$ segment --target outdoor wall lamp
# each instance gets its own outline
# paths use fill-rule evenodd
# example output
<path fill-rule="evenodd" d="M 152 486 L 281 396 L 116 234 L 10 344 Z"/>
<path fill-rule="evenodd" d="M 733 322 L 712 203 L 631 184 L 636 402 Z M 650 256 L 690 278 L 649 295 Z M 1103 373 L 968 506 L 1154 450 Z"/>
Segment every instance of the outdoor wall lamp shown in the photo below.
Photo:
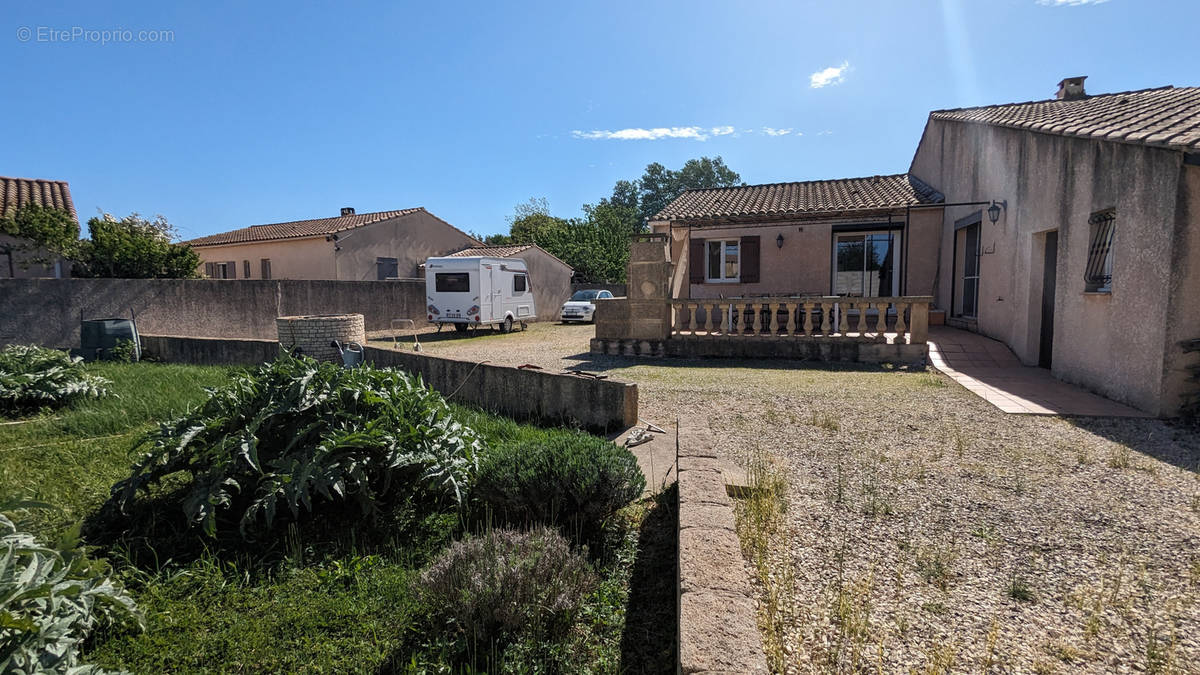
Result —
<path fill-rule="evenodd" d="M 993 200 L 987 211 L 990 222 L 994 225 L 998 222 L 1002 206 L 1006 211 L 1007 207 L 1007 200 L 1002 200 L 998 201 Z"/>
<path fill-rule="evenodd" d="M 782 234 L 783 233 L 779 233 L 776 239 L 777 248 L 782 248 L 784 242 L 784 238 Z"/>

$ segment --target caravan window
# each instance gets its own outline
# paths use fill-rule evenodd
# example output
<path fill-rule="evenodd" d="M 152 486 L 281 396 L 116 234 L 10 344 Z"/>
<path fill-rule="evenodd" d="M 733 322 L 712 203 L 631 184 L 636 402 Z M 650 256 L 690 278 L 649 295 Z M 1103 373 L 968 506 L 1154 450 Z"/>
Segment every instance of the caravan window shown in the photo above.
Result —
<path fill-rule="evenodd" d="M 435 273 L 435 288 L 437 292 L 470 292 L 470 284 L 469 273 L 462 272 L 460 273 Z"/>
<path fill-rule="evenodd" d="M 514 288 L 514 294 L 520 294 L 526 292 L 526 276 L 523 274 L 518 274 L 513 276 Z"/>

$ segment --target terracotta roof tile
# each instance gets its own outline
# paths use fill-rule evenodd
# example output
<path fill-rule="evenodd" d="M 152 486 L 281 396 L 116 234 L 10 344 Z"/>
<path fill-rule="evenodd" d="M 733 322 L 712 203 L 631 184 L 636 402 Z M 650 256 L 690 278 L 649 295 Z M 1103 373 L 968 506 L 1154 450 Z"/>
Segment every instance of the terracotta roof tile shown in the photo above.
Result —
<path fill-rule="evenodd" d="M 560 263 L 569 269 L 574 270 L 571 266 L 539 246 L 535 244 L 520 244 L 508 246 L 489 246 L 469 247 L 447 255 L 446 257 L 498 257 L 503 258 L 512 257 L 532 248 L 538 249 L 554 260 Z"/>
<path fill-rule="evenodd" d="M 189 240 L 184 243 L 197 247 L 290 239 L 328 235 L 423 211 L 422 207 L 407 209 L 307 220 L 257 225 Z"/>
<path fill-rule="evenodd" d="M 931 119 L 945 120 L 992 125 L 1069 136 L 1140 144 L 1189 151 L 1200 150 L 1200 87 L 1167 87 L 1092 96 L 1071 100 L 1049 100 L 937 111 L 930 113 Z"/>
<path fill-rule="evenodd" d="M 893 208 L 911 205 L 942 202 L 944 197 L 917 177 L 907 174 L 855 178 L 743 186 L 739 187 L 694 189 L 685 191 L 651 220 L 682 220 L 755 216 L 781 216 Z"/>
<path fill-rule="evenodd" d="M 33 203 L 43 206 L 54 207 L 68 211 L 73 218 L 78 220 L 67 181 L 5 177 L 0 177 L 0 214 L 6 213 L 28 203 Z"/>

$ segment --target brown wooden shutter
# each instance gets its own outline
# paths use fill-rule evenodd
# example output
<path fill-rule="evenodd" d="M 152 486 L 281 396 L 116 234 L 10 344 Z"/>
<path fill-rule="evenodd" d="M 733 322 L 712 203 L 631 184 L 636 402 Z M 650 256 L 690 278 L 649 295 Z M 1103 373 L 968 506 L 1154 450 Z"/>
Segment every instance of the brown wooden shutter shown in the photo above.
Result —
<path fill-rule="evenodd" d="M 214 277 L 214 263 L 210 262 L 205 262 L 205 276 L 211 279 Z"/>
<path fill-rule="evenodd" d="M 237 270 L 236 261 L 228 261 L 227 265 L 228 277 L 230 279 L 237 279 Z"/>
<path fill-rule="evenodd" d="M 760 279 L 760 236 L 745 236 L 740 239 L 741 251 L 741 261 L 740 282 L 745 283 L 758 283 Z"/>
<path fill-rule="evenodd" d="M 705 250 L 705 239 L 690 239 L 689 258 L 689 281 L 693 284 L 701 284 L 705 282 L 705 265 L 706 261 Z"/>

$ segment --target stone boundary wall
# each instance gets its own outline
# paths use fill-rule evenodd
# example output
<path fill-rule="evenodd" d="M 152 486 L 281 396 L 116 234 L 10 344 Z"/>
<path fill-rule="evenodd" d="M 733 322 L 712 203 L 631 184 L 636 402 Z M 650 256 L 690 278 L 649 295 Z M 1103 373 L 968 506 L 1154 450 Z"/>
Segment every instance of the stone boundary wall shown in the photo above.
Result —
<path fill-rule="evenodd" d="M 421 375 L 427 384 L 453 401 L 472 404 L 489 411 L 520 420 L 532 420 L 542 424 L 576 426 L 602 433 L 623 430 L 638 423 L 638 393 L 636 384 L 610 379 L 599 379 L 578 375 L 496 365 L 431 356 L 411 351 L 402 343 L 402 350 L 365 346 L 365 359 L 379 366 L 392 366 Z"/>
<path fill-rule="evenodd" d="M 623 297 L 627 295 L 627 284 L 621 283 L 581 283 L 571 283 L 571 293 L 581 290 L 608 290 L 616 297 Z"/>
<path fill-rule="evenodd" d="M 705 418 L 683 418 L 678 423 L 676 441 L 679 497 L 678 568 L 679 673 L 768 673 L 767 664 L 757 620 L 757 604 L 736 531 L 734 511 L 714 443 L 715 436 Z"/>
<path fill-rule="evenodd" d="M 364 316 L 366 331 L 389 330 L 392 318 L 413 318 L 419 327 L 426 325 L 425 281 L 219 280 L 87 279 L 0 279 L 0 344 L 29 343 L 62 348 L 79 347 L 80 318 L 129 318 L 132 309 L 141 334 L 277 339 L 275 320 L 277 316 L 358 313 Z"/>

